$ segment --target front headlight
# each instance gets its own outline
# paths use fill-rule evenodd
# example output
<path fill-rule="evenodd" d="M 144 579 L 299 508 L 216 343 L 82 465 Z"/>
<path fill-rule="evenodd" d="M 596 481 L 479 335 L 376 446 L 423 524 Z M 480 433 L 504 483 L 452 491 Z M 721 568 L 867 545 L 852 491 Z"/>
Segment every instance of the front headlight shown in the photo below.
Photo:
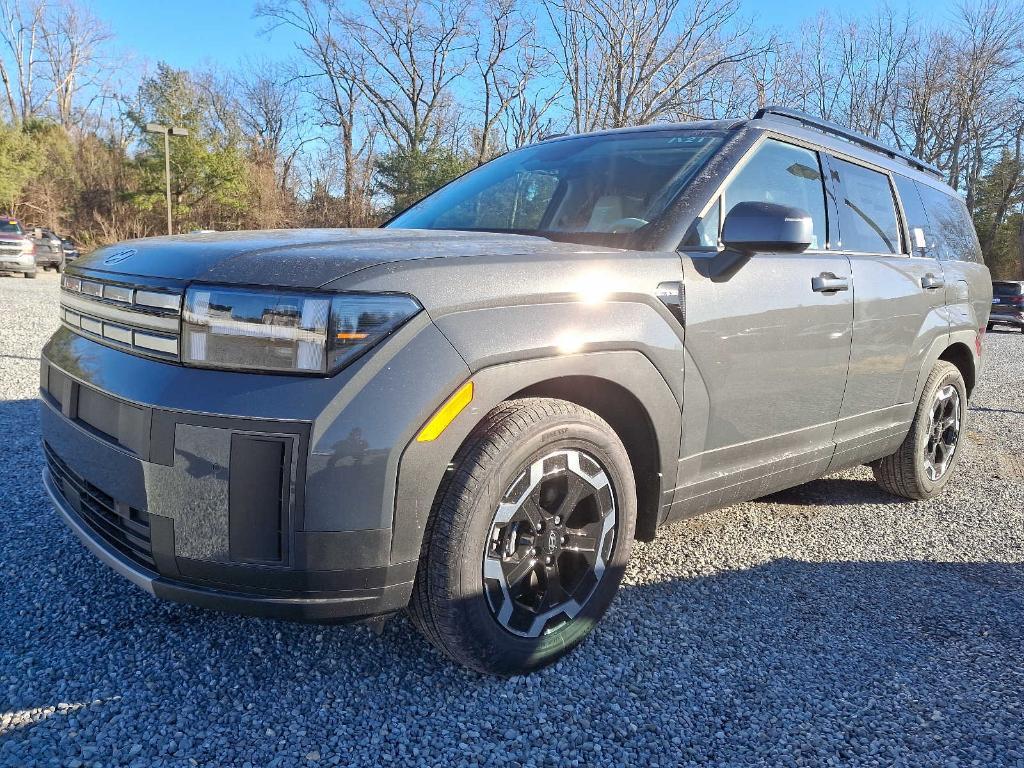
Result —
<path fill-rule="evenodd" d="M 186 292 L 182 326 L 182 361 L 188 365 L 228 369 L 321 374 L 332 374 L 387 336 L 419 311 L 421 306 L 409 296 L 384 294 L 325 294 L 210 286 L 194 286 Z"/>

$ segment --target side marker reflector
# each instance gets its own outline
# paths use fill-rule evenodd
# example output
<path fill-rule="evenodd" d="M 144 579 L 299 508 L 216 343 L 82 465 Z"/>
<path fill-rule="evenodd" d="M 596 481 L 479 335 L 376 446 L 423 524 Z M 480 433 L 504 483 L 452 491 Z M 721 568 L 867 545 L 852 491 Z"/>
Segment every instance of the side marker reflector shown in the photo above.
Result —
<path fill-rule="evenodd" d="M 469 381 L 453 394 L 438 410 L 427 423 L 417 437 L 417 442 L 427 442 L 432 441 L 439 437 L 465 407 L 472 401 L 474 389 L 473 382 Z"/>

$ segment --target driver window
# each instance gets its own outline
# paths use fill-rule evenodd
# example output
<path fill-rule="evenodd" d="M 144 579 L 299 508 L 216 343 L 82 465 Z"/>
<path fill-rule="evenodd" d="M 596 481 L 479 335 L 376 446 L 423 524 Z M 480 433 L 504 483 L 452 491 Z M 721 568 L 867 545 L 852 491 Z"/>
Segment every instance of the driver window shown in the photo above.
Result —
<path fill-rule="evenodd" d="M 725 216 L 739 202 L 766 202 L 796 207 L 807 212 L 813 220 L 813 237 L 809 250 L 823 250 L 826 242 L 826 220 L 823 178 L 817 153 L 803 148 L 768 139 L 750 156 L 727 185 L 723 195 Z"/>

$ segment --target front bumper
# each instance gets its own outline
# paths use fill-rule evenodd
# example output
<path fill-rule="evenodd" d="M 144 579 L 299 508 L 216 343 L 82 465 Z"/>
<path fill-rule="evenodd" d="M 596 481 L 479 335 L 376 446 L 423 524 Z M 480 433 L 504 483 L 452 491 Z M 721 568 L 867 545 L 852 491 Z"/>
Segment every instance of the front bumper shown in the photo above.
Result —
<path fill-rule="evenodd" d="M 75 510 L 48 469 L 43 471 L 44 486 L 61 518 L 90 551 L 109 567 L 145 591 L 162 599 L 240 614 L 299 621 L 323 622 L 377 615 L 401 609 L 407 603 L 411 583 L 399 583 L 312 595 L 284 596 L 234 591 L 227 585 L 192 583 L 168 578 L 143 567 L 110 544 Z"/>
<path fill-rule="evenodd" d="M 359 618 L 396 611 L 409 602 L 419 551 L 394 546 L 395 494 L 399 459 L 420 425 L 467 373 L 464 363 L 430 321 L 424 318 L 402 329 L 378 351 L 329 379 L 246 374 L 194 369 L 132 355 L 61 329 L 43 351 L 40 395 L 42 432 L 47 463 L 43 481 L 63 519 L 97 556 L 128 579 L 159 597 L 235 612 L 301 620 L 324 621 Z"/>
<path fill-rule="evenodd" d="M 34 255 L 28 254 L 23 256 L 19 255 L 0 255 L 0 272 L 33 272 L 36 268 L 36 261 Z"/>

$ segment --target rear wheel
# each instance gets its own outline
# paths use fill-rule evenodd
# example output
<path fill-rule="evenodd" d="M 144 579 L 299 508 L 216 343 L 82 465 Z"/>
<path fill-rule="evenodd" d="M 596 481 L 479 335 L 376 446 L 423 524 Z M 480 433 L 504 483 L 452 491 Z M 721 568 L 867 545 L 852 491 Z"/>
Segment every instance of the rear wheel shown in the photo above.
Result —
<path fill-rule="evenodd" d="M 35 271 L 24 273 L 25 278 L 28 279 L 36 279 L 37 275 L 37 270 L 33 270 Z"/>
<path fill-rule="evenodd" d="M 951 363 L 939 360 L 934 366 L 925 384 L 910 431 L 897 452 L 871 464 L 875 479 L 882 488 L 893 494 L 916 500 L 929 499 L 939 494 L 948 481 L 960 457 L 960 438 L 964 431 L 967 402 L 966 388 L 960 371 Z"/>
<path fill-rule="evenodd" d="M 414 623 L 433 644 L 455 661 L 481 672 L 506 675 L 527 672 L 554 662 L 582 641 L 603 615 L 617 591 L 632 544 L 636 513 L 634 481 L 627 453 L 611 427 L 591 411 L 565 401 L 534 398 L 506 402 L 491 412 L 469 437 L 454 459 L 454 472 L 440 492 L 429 521 L 410 610 Z"/>

